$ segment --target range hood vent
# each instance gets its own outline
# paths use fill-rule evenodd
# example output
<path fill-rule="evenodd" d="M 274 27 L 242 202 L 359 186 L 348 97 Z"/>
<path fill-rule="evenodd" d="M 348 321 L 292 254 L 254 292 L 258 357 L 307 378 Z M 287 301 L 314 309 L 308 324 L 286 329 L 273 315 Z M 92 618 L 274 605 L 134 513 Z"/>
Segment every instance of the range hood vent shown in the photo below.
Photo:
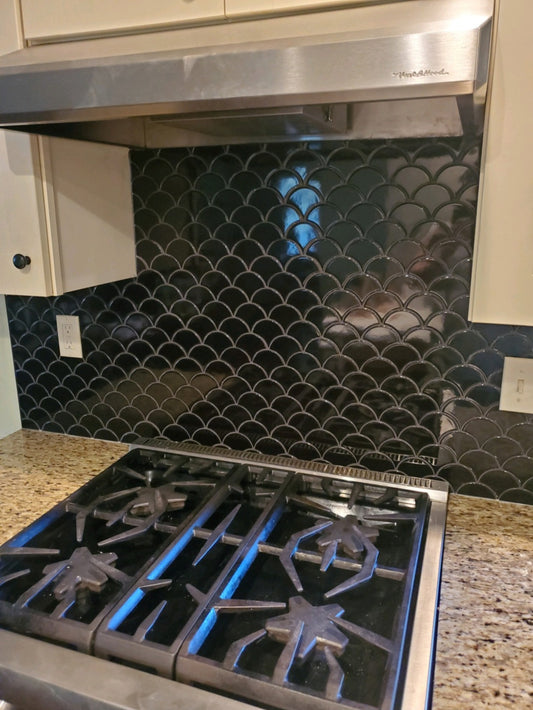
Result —
<path fill-rule="evenodd" d="M 318 139 L 326 137 L 387 138 L 462 134 L 481 130 L 487 79 L 493 0 L 390 0 L 384 3 L 364 3 L 349 9 L 256 20 L 228 21 L 224 24 L 32 46 L 0 58 L 0 125 L 37 133 L 141 147 L 156 147 L 264 140 Z"/>

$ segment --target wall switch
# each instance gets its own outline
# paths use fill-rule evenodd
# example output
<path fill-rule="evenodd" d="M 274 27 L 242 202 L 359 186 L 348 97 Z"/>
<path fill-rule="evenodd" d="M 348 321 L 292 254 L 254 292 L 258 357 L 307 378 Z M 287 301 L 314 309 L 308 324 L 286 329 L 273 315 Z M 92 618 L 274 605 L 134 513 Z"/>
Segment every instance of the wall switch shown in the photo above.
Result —
<path fill-rule="evenodd" d="M 500 401 L 500 410 L 527 413 L 533 413 L 533 358 L 525 358 L 505 357 L 504 363 Z"/>
<path fill-rule="evenodd" d="M 58 335 L 60 356 L 66 357 L 83 358 L 79 320 L 79 316 L 61 316 L 56 316 Z"/>

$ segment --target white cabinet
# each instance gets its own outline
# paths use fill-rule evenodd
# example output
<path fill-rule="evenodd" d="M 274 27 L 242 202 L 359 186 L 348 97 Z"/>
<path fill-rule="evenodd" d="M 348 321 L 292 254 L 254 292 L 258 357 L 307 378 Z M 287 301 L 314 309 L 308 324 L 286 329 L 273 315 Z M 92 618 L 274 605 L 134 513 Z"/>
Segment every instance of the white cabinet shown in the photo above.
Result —
<path fill-rule="evenodd" d="M 275 14 L 283 12 L 300 11 L 315 9 L 339 8 L 345 6 L 351 6 L 359 4 L 366 0 L 226 0 L 226 16 L 229 18 L 243 15 L 266 14 Z"/>
<path fill-rule="evenodd" d="M 0 242 L 0 293 L 24 295 L 53 295 L 135 275 L 135 248 L 129 160 L 127 149 L 55 138 L 36 138 L 4 130 L 0 137 L 0 222 L 2 226 L 2 238 Z M 29 265 L 17 268 L 12 260 L 16 254 L 31 258 Z"/>
<path fill-rule="evenodd" d="M 35 295 L 46 296 L 135 275 L 135 245 L 128 151 L 124 148 L 82 143 L 60 139 L 39 138 L 12 131 L 0 131 L 0 294 Z M 17 1 L 3 0 L 0 4 L 0 54 L 19 48 L 22 43 Z M 21 268 L 15 268 L 13 257 L 18 254 L 30 258 L 30 264 Z"/>
<path fill-rule="evenodd" d="M 152 3 L 142 0 L 20 0 L 25 41 L 32 43 L 47 42 L 76 37 L 127 33 L 171 27 L 181 24 L 198 24 L 208 22 L 223 22 L 225 18 L 231 19 L 239 17 L 297 12 L 316 9 L 338 8 L 360 4 L 369 0 L 156 0 Z"/>
<path fill-rule="evenodd" d="M 25 39 L 32 42 L 69 37 L 100 34 L 119 33 L 169 26 L 183 23 L 211 21 L 224 18 L 224 0 L 156 0 L 152 2 L 145 0 L 21 0 L 22 15 Z"/>
<path fill-rule="evenodd" d="M 483 150 L 470 309 L 469 318 L 474 321 L 519 325 L 533 325 L 533 146 L 532 141 L 533 119 L 533 44 L 531 38 L 531 28 L 533 24 L 533 3 L 529 0 L 503 0 L 500 4 L 495 49 L 493 53 L 493 69 Z"/>
<path fill-rule="evenodd" d="M 2 232 L 0 243 L 0 293 L 31 295 L 46 295 L 50 290 L 50 262 L 47 241 L 47 231 L 44 212 L 43 195 L 40 173 L 37 139 L 31 139 L 25 135 L 3 130 L 0 135 L 0 220 Z M 23 269 L 14 268 L 13 257 L 17 254 L 31 257 L 31 264 Z"/>

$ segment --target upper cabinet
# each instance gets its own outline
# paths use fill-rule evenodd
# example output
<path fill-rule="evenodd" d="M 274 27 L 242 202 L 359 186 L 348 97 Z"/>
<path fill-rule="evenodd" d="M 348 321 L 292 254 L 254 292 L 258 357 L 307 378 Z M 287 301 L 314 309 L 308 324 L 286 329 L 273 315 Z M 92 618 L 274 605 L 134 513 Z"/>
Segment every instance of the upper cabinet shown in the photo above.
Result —
<path fill-rule="evenodd" d="M 176 25 L 182 23 L 193 23 L 224 19 L 224 0 L 155 0 L 151 2 L 143 0 L 58 0 L 20 0 L 25 39 L 30 42 L 52 40 L 67 37 L 86 36 L 102 34 L 113 34 Z"/>
<path fill-rule="evenodd" d="M 262 15 L 271 15 L 325 9 L 335 9 L 360 4 L 369 0 L 155 0 L 151 3 L 141 0 L 28 0 L 20 0 L 25 40 L 30 43 L 52 42 L 64 39 L 103 35 L 120 34 L 173 27 L 183 24 L 201 24 Z"/>
<path fill-rule="evenodd" d="M 1 226 L 0 251 L 0 293 L 27 295 L 47 295 L 51 290 L 50 264 L 41 180 L 37 139 L 13 132 L 0 131 L 0 222 Z M 30 257 L 31 263 L 26 266 L 20 263 L 18 269 L 12 259 Z"/>
<path fill-rule="evenodd" d="M 532 145 L 533 85 L 533 44 L 531 40 L 531 27 L 533 23 L 533 3 L 529 0 L 501 0 L 493 58 L 492 76 L 484 139 L 469 317 L 472 321 L 533 326 L 533 149 Z"/>
<path fill-rule="evenodd" d="M 8 294 L 49 296 L 135 275 L 135 246 L 130 172 L 128 150 L 118 147 L 60 139 L 38 138 L 4 130 L 0 135 L 0 222 L 3 228 L 0 243 L 0 293 Z"/>
<path fill-rule="evenodd" d="M 339 7 L 359 4 L 365 0 L 225 0 L 226 10 L 226 14 L 228 18 L 247 15 L 266 14 L 274 14 L 284 12 L 299 11 L 303 11 L 315 9 L 326 9 L 329 7 Z"/>
<path fill-rule="evenodd" d="M 128 149 L 59 139 L 39 138 L 12 131 L 0 131 L 0 294 L 49 296 L 135 275 L 135 245 Z M 22 43 L 17 1 L 4 1 L 0 5 L 0 54 L 19 48 Z"/>

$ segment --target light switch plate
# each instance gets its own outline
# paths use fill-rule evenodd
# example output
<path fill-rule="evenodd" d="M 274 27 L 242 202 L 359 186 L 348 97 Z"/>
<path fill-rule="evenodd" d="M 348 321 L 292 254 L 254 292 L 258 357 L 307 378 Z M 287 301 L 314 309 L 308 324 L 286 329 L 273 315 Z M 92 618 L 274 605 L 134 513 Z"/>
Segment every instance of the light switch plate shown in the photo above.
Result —
<path fill-rule="evenodd" d="M 60 356 L 66 357 L 83 358 L 79 320 L 79 316 L 65 316 L 57 315 L 56 318 L 57 325 Z"/>
<path fill-rule="evenodd" d="M 527 413 L 533 413 L 533 358 L 525 358 L 505 357 L 504 362 L 500 401 L 500 410 Z"/>

